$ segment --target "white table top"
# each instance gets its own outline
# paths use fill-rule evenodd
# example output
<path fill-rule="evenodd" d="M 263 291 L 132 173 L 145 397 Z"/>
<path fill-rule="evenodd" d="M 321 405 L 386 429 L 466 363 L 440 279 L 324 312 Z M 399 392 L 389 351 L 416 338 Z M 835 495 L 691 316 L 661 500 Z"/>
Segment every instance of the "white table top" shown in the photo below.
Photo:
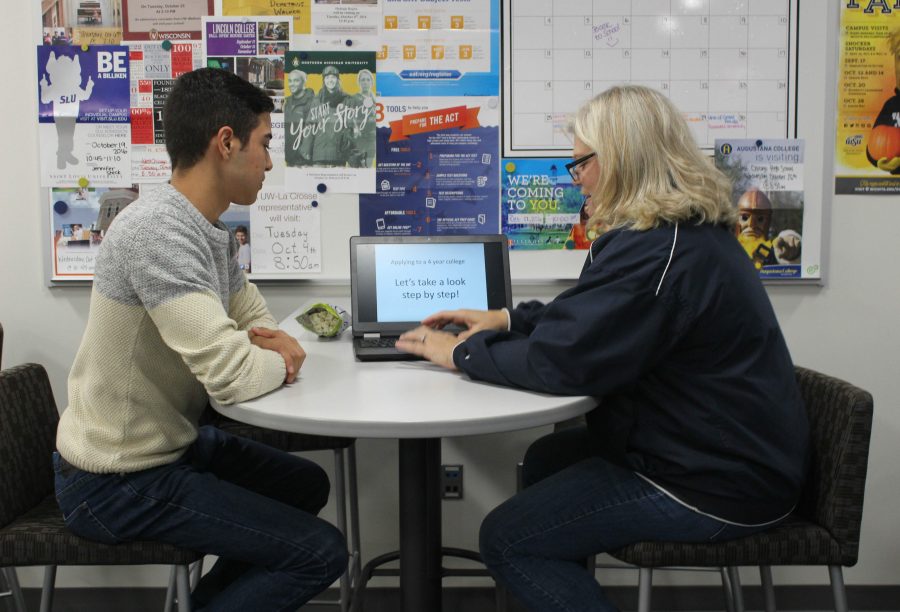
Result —
<path fill-rule="evenodd" d="M 426 438 L 482 434 L 528 428 L 557 422 L 583 414 L 596 405 L 592 398 L 554 396 L 477 382 L 458 372 L 452 372 L 424 361 L 358 362 L 353 355 L 350 329 L 334 340 L 319 339 L 296 323 L 293 314 L 280 323 L 282 329 L 298 338 L 308 355 L 296 382 L 282 387 L 264 396 L 238 404 L 223 406 L 214 403 L 215 409 L 224 415 L 254 425 L 287 431 L 334 436 L 381 438 Z"/>

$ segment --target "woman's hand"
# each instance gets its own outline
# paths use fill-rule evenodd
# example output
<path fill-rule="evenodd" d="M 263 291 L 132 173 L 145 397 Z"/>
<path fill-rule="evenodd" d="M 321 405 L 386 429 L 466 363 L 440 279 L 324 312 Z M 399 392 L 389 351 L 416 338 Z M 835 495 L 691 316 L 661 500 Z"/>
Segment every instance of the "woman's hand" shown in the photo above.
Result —
<path fill-rule="evenodd" d="M 454 347 L 460 342 L 461 338 L 449 333 L 441 331 L 422 325 L 401 335 L 395 346 L 400 350 L 420 356 L 436 364 L 452 370 L 456 369 L 452 356 Z"/>
<path fill-rule="evenodd" d="M 450 311 L 442 311 L 429 316 L 422 321 L 422 325 L 436 329 L 441 329 L 451 324 L 466 328 L 457 337 L 457 341 L 466 339 L 473 334 L 484 330 L 507 331 L 509 322 L 507 314 L 504 310 L 481 310 L 461 309 Z"/>
<path fill-rule="evenodd" d="M 249 329 L 249 337 L 251 343 L 261 348 L 277 352 L 284 358 L 286 371 L 285 383 L 293 383 L 307 355 L 297 340 L 283 331 L 259 327 Z"/>

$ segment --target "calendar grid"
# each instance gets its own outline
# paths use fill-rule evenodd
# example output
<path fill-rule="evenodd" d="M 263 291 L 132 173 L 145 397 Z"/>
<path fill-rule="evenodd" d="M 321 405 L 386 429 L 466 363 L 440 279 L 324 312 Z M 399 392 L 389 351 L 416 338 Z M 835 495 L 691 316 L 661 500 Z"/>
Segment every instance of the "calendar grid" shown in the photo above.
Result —
<path fill-rule="evenodd" d="M 682 110 L 700 146 L 710 150 L 716 138 L 785 138 L 792 128 L 791 61 L 795 60 L 796 34 L 790 27 L 797 0 L 554 0 L 550 7 L 538 0 L 505 0 L 509 24 L 505 49 L 510 58 L 505 93 L 508 97 L 505 143 L 510 155 L 544 151 L 549 154 L 571 148 L 571 140 L 564 129 L 570 115 L 589 98 L 615 84 L 629 83 L 642 84 L 663 92 Z"/>

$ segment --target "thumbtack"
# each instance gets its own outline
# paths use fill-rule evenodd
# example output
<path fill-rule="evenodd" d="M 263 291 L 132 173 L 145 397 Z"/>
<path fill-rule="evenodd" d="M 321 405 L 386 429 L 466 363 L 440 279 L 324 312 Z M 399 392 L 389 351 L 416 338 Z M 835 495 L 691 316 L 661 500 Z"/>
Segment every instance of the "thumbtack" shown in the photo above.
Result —
<path fill-rule="evenodd" d="M 514 162 L 510 161 L 506 163 L 505 168 L 506 172 L 510 173 L 514 173 L 516 169 L 516 165 Z"/>
<path fill-rule="evenodd" d="M 755 140 L 757 141 L 755 143 L 757 147 L 761 147 L 763 145 L 763 141 L 761 140 Z"/>
<path fill-rule="evenodd" d="M 317 191 L 320 193 L 325 193 L 327 189 L 327 186 L 323 183 L 321 183 L 317 185 Z"/>
<path fill-rule="evenodd" d="M 68 210 L 68 205 L 65 201 L 59 200 L 54 203 L 53 208 L 55 213 L 61 215 L 65 214 Z"/>
<path fill-rule="evenodd" d="M 311 206 L 315 208 L 316 206 L 317 208 L 319 204 L 317 200 L 312 200 L 311 202 Z"/>
<path fill-rule="evenodd" d="M 171 48 L 172 44 L 170 40 L 163 40 L 161 44 L 162 48 L 168 52 Z"/>
<path fill-rule="evenodd" d="M 353 44 L 352 40 L 348 39 L 345 41 L 345 45 L 348 47 L 351 47 Z"/>
<path fill-rule="evenodd" d="M 81 45 L 81 49 L 83 52 L 87 52 L 89 49 L 89 45 L 86 43 L 85 43 Z"/>
<path fill-rule="evenodd" d="M 78 181 L 78 185 L 82 188 L 86 188 L 89 184 L 89 180 L 85 177 L 81 177 Z"/>

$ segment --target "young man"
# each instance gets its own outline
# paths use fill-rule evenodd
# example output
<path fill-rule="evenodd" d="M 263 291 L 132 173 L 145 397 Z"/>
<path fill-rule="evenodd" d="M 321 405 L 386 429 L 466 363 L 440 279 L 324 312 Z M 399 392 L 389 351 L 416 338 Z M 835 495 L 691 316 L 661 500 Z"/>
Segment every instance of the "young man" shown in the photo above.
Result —
<path fill-rule="evenodd" d="M 306 355 L 295 339 L 280 331 L 256 287 L 248 283 L 237 262 L 238 242 L 218 218 L 233 203 L 252 205 L 272 164 L 269 155 L 271 100 L 260 90 L 233 74 L 215 69 L 201 69 L 179 77 L 164 107 L 164 129 L 173 171 L 170 183 L 141 197 L 117 216 L 104 240 L 97 260 L 88 324 L 69 378 L 69 406 L 60 419 L 55 458 L 57 498 L 69 529 L 84 537 L 109 543 L 149 538 L 219 556 L 219 560 L 194 591 L 194 606 L 206 610 L 294 610 L 336 580 L 347 566 L 346 544 L 337 529 L 315 516 L 328 500 L 329 483 L 323 469 L 308 461 L 196 423 L 210 396 L 224 404 L 246 400 L 293 381 Z"/>

